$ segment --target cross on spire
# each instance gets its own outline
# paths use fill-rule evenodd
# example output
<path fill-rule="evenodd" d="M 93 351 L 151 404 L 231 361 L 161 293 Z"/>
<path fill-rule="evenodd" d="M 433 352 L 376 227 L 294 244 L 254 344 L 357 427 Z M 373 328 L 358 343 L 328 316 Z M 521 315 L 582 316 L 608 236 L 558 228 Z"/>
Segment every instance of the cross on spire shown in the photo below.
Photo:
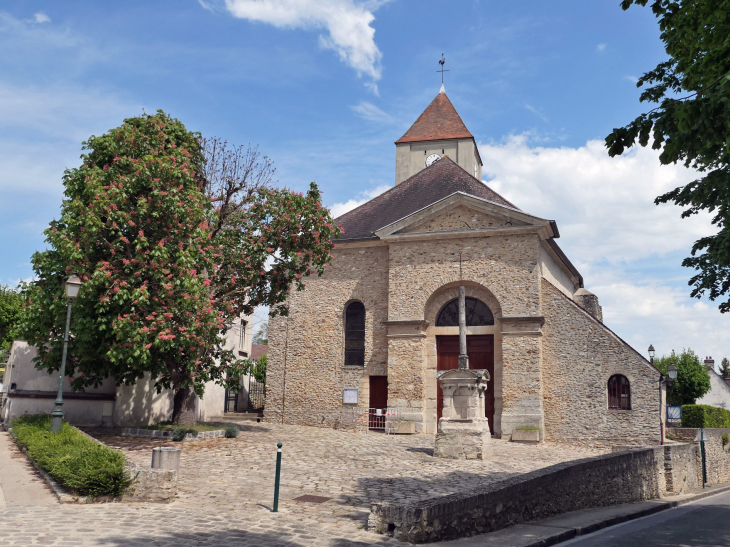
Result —
<path fill-rule="evenodd" d="M 443 87 L 444 79 L 444 72 L 450 71 L 448 69 L 444 69 L 445 59 L 443 52 L 442 55 L 442 59 L 437 62 L 441 65 L 441 69 L 436 71 L 441 73 L 442 81 L 442 85 Z"/>

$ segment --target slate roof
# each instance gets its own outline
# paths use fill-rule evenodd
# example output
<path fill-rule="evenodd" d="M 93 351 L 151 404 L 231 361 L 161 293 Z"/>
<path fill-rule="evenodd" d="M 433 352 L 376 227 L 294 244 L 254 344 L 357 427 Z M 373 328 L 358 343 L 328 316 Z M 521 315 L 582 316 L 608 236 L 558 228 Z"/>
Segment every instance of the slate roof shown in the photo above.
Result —
<path fill-rule="evenodd" d="M 465 171 L 448 157 L 444 157 L 393 188 L 337 218 L 335 222 L 345 230 L 339 241 L 346 241 L 376 239 L 375 231 L 407 216 L 459 191 L 508 207 L 519 210 L 518 208 Z"/>
<path fill-rule="evenodd" d="M 423 141 L 468 138 L 473 138 L 447 96 L 442 90 L 434 99 L 405 134 L 399 140 L 395 141 L 396 144 Z"/>
<path fill-rule="evenodd" d="M 252 346 L 251 356 L 250 359 L 256 361 L 262 356 L 267 354 L 268 345 L 262 344 L 257 344 L 253 343 Z"/>

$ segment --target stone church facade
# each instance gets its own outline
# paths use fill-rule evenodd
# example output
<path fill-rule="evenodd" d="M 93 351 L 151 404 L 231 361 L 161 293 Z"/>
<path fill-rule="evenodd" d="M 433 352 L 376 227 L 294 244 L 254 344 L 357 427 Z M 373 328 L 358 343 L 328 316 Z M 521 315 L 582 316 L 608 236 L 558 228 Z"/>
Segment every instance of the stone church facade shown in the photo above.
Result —
<path fill-rule="evenodd" d="M 541 440 L 600 445 L 659 443 L 661 399 L 660 372 L 603 324 L 598 299 L 583 288 L 583 279 L 554 240 L 560 236 L 555 222 L 525 213 L 480 181 L 482 165 L 476 143 L 443 90 L 396 145 L 396 186 L 335 220 L 345 230 L 333 252 L 333 264 L 323 277 L 307 278 L 305 291 L 291 293 L 288 318 L 274 318 L 269 325 L 266 421 L 334 427 L 352 426 L 352 416 L 367 416 L 379 409 L 397 411 L 398 419 L 420 433 L 435 433 L 441 410 L 437 371 L 457 367 L 454 342 L 459 332 L 452 315 L 459 285 L 465 285 L 467 301 L 467 339 L 471 368 L 487 368 L 491 374 L 486 409 L 493 435 L 509 438 L 516 428 L 539 428 Z"/>

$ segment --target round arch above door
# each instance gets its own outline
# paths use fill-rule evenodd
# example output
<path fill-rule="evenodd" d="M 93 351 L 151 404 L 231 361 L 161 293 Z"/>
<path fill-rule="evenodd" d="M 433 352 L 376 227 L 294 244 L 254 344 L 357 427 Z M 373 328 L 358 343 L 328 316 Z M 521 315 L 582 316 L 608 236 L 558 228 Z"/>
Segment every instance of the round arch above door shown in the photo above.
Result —
<path fill-rule="evenodd" d="M 477 326 L 490 326 L 494 325 L 494 317 L 489 307 L 481 301 L 472 297 L 465 297 L 466 327 Z M 451 327 L 458 326 L 458 298 L 450 301 L 442 307 L 437 316 L 435 326 L 438 327 Z"/>

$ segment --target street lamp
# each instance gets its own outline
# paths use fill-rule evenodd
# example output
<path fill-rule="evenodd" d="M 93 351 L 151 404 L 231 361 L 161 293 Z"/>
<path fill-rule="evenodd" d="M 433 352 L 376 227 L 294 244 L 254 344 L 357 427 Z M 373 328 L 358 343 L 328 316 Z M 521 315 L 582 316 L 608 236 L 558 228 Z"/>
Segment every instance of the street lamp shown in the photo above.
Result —
<path fill-rule="evenodd" d="M 82 282 L 78 275 L 72 274 L 65 283 L 65 293 L 67 300 L 67 314 L 61 365 L 58 392 L 53 413 L 52 414 L 50 429 L 51 433 L 57 433 L 61 431 L 64 414 L 62 409 L 63 403 L 63 399 L 62 395 L 68 344 L 71 313 L 73 301 L 78 295 Z"/>
<path fill-rule="evenodd" d="M 654 362 L 655 350 L 653 346 L 654 345 L 650 345 L 648 349 L 648 353 L 650 357 L 650 360 L 653 365 Z"/>
<path fill-rule="evenodd" d="M 678 369 L 677 368 L 673 362 L 671 362 L 668 368 L 668 375 L 671 380 L 676 380 L 677 376 Z"/>

